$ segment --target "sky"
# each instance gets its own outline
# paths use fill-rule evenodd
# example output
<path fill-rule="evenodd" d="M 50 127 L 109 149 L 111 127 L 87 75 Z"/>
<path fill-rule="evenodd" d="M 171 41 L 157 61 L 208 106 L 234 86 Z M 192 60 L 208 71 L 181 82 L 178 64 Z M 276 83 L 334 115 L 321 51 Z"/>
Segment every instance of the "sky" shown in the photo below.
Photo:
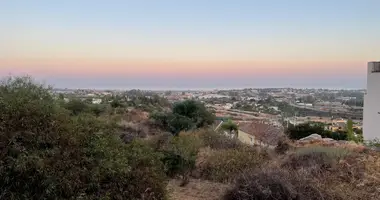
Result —
<path fill-rule="evenodd" d="M 366 88 L 367 61 L 380 60 L 380 0 L 264 0 L 111 0 L 68 0 L 62 1 L 40 0 L 0 0 L 0 76 L 10 76 L 29 75 L 40 81 L 60 88 L 171 89 L 199 89 L 265 87 L 328 88 Z"/>

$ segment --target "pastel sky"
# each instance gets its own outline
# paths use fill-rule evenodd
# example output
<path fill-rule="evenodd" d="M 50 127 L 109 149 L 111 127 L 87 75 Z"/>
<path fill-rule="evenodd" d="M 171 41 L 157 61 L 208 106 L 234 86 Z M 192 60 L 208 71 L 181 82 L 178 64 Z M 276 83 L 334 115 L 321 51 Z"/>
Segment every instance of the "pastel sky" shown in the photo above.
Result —
<path fill-rule="evenodd" d="M 28 74 L 57 87 L 80 88 L 113 88 L 170 89 L 274 87 L 365 88 L 366 62 L 380 59 L 380 0 L 374 0 L 206 0 L 107 0 L 67 0 L 63 1 L 45 0 L 0 0 L 0 76 Z"/>

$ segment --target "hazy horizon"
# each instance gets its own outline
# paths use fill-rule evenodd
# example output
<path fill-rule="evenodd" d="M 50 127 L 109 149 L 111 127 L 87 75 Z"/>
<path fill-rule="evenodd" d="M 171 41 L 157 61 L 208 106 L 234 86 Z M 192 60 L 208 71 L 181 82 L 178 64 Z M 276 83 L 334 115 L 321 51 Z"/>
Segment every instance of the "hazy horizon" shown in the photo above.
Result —
<path fill-rule="evenodd" d="M 185 1 L 168 0 L 154 1 L 123 1 L 113 0 L 105 2 L 85 0 L 77 1 L 52 2 L 47 0 L 30 1 L 22 0 L 6 0 L 0 2 L 0 76 L 29 74 L 39 80 L 60 88 L 101 88 L 182 89 L 196 89 L 270 87 L 316 88 L 366 88 L 367 61 L 380 60 L 380 26 L 380 14 L 377 10 L 380 6 L 380 0 L 338 0 L 322 2 L 290 1 L 273 0 L 269 1 L 249 0 L 232 1 L 222 0 L 203 1 L 199 0 Z"/>
<path fill-rule="evenodd" d="M 279 81 L 277 77 L 271 77 L 267 78 L 265 77 L 258 79 L 250 79 L 248 78 L 236 80 L 232 80 L 221 78 L 216 79 L 214 78 L 192 79 L 171 78 L 171 79 L 164 82 L 160 79 L 138 78 L 126 78 L 114 77 L 110 79 L 99 78 L 63 77 L 59 78 L 55 77 L 54 78 L 44 77 L 32 77 L 36 80 L 52 86 L 55 88 L 82 89 L 104 89 L 127 90 L 133 89 L 150 90 L 212 90 L 216 89 L 220 90 L 225 89 L 265 88 L 290 88 L 337 89 L 365 89 L 365 79 L 360 79 L 353 77 L 345 77 L 340 79 L 336 79 L 332 81 L 321 79 L 321 83 L 315 85 L 316 80 L 310 79 L 307 80 L 302 78 L 297 80 L 291 77 L 284 78 Z M 356 82 L 362 82 L 361 87 L 354 83 Z M 341 87 L 342 84 L 346 87 Z M 354 82 L 351 80 L 357 80 Z"/>

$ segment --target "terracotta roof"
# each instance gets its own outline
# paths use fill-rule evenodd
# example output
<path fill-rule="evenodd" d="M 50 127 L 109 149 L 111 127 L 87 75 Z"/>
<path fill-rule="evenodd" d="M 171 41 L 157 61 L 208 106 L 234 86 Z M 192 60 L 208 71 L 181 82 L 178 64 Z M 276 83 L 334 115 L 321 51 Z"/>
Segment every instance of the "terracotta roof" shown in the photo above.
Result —
<path fill-rule="evenodd" d="M 268 122 L 262 121 L 256 120 L 258 121 L 246 122 L 242 122 L 238 124 L 239 130 L 240 130 L 248 134 L 255 136 L 255 138 L 259 140 L 264 143 L 271 145 L 277 145 L 278 140 L 283 136 L 283 132 L 280 127 L 276 127 Z"/>

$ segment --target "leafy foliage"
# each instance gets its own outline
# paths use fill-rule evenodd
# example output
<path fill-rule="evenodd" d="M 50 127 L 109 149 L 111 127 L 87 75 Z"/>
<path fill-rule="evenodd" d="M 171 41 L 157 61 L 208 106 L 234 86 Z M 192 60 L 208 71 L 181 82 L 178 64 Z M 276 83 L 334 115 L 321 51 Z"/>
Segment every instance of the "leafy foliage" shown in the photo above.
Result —
<path fill-rule="evenodd" d="M 227 130 L 230 132 L 234 131 L 238 131 L 238 125 L 231 120 L 229 120 L 225 122 L 224 121 L 221 127 L 222 129 Z"/>
<path fill-rule="evenodd" d="M 324 128 L 325 125 L 322 123 L 303 123 L 305 124 L 301 124 L 294 126 L 290 126 L 286 131 L 286 133 L 290 139 L 295 139 L 297 140 L 308 136 L 312 134 L 318 134 L 325 138 L 327 137 L 330 138 L 337 140 L 347 140 L 347 133 L 343 131 L 332 132 Z"/>
<path fill-rule="evenodd" d="M 166 167 L 166 171 L 169 176 L 182 175 L 185 179 L 188 178 L 190 172 L 194 169 L 197 156 L 199 150 L 202 145 L 200 138 L 191 133 L 180 133 L 179 136 L 171 137 L 166 145 L 162 146 L 161 150 L 164 154 L 163 161 Z"/>
<path fill-rule="evenodd" d="M 120 100 L 116 98 L 115 98 L 111 101 L 111 107 L 114 108 L 120 108 L 125 106 L 120 102 Z"/>
<path fill-rule="evenodd" d="M 204 127 L 209 125 L 213 123 L 214 119 L 214 115 L 210 112 L 207 109 L 202 103 L 196 101 L 190 100 L 185 101 L 181 102 L 175 104 L 171 113 L 156 112 L 151 115 L 151 118 L 155 120 L 156 124 L 168 131 L 176 135 L 177 134 L 182 131 L 186 131 Z"/>
<path fill-rule="evenodd" d="M 214 117 L 214 115 L 208 111 L 206 107 L 201 103 L 193 100 L 185 100 L 187 101 L 180 102 L 175 104 L 173 108 L 173 114 L 178 115 L 184 116 L 190 119 L 197 129 L 208 125 L 213 123 Z"/>
<path fill-rule="evenodd" d="M 166 195 L 165 186 L 165 177 L 162 164 L 159 160 L 160 156 L 149 147 L 136 142 L 126 145 L 113 133 L 114 125 L 98 119 L 90 113 L 82 113 L 81 103 L 73 106 L 71 112 L 59 106 L 50 94 L 50 90 L 43 85 L 34 83 L 32 79 L 27 78 L 10 78 L 3 81 L 0 86 L 0 183 L 0 199 L 136 199 L 164 199 Z"/>
<path fill-rule="evenodd" d="M 292 127 L 292 126 L 288 128 L 286 132 L 290 139 L 300 139 L 308 136 L 315 133 L 321 135 L 322 137 L 326 137 L 331 135 L 331 132 L 328 131 L 324 129 L 324 125 L 323 124 L 315 123 L 306 123 L 298 125 Z"/>
<path fill-rule="evenodd" d="M 67 103 L 65 104 L 65 108 L 70 111 L 72 115 L 79 115 L 81 113 L 86 112 L 89 108 L 88 104 L 83 101 L 82 101 L 79 99 L 72 99 Z"/>

